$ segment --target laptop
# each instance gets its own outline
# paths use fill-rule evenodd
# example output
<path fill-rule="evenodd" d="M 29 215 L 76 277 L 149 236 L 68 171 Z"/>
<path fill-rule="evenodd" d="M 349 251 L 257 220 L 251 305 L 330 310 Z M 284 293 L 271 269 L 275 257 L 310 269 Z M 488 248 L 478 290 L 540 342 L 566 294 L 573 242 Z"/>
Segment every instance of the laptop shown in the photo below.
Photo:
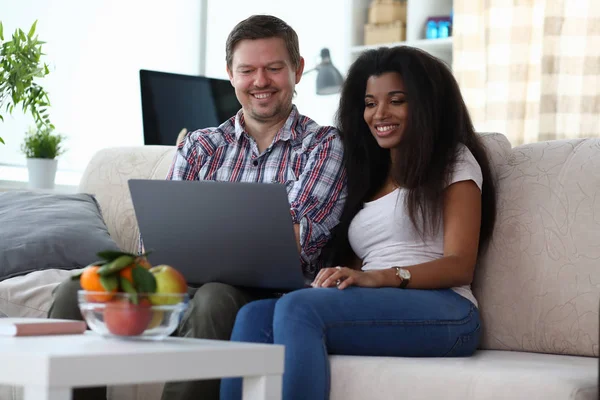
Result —
<path fill-rule="evenodd" d="M 183 273 L 189 285 L 195 286 L 210 282 L 220 282 L 236 286 L 281 291 L 288 291 L 306 287 L 295 238 L 286 188 L 281 184 L 203 181 L 181 181 L 132 179 L 128 182 L 135 213 L 145 249 L 153 251 L 148 257 L 152 265 L 168 264 Z"/>

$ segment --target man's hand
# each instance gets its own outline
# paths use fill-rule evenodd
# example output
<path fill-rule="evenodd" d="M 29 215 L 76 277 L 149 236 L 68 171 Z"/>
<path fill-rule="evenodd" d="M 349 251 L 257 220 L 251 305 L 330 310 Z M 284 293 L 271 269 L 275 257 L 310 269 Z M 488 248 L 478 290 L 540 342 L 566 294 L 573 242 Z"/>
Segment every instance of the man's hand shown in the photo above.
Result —
<path fill-rule="evenodd" d="M 350 286 L 355 286 L 375 288 L 384 286 L 382 271 L 378 270 L 372 271 L 360 271 L 345 267 L 338 266 L 334 268 L 325 268 L 319 271 L 311 286 L 317 288 L 324 288 L 337 286 L 338 289 L 344 289 Z"/>

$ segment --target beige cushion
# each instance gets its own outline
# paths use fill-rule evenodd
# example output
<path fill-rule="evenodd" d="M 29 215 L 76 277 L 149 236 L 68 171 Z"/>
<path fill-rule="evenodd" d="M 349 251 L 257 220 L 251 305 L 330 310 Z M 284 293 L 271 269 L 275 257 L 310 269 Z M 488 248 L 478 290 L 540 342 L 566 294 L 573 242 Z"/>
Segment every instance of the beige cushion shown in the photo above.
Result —
<path fill-rule="evenodd" d="M 473 288 L 480 305 L 483 322 L 483 348 L 519 350 L 536 352 L 590 356 L 598 354 L 598 317 L 600 294 L 600 147 L 600 139 L 587 139 L 529 144 L 515 148 L 505 160 L 495 159 L 495 168 L 498 175 L 498 210 L 496 226 L 489 250 L 480 257 Z"/>
<path fill-rule="evenodd" d="M 80 192 L 95 194 L 100 205 L 103 216 L 111 236 L 124 251 L 137 251 L 139 233 L 127 183 L 128 179 L 165 179 L 174 156 L 175 146 L 140 146 L 105 149 L 98 152 L 89 163 L 83 175 L 79 189 Z"/>
<path fill-rule="evenodd" d="M 593 358 L 499 351 L 479 351 L 471 358 L 391 358 L 336 356 L 330 357 L 331 367 L 331 400 L 362 399 L 377 399 L 428 400 L 432 399 L 459 400 L 546 400 L 551 399 L 598 400 L 597 375 L 598 360 Z"/>
<path fill-rule="evenodd" d="M 31 272 L 29 274 L 0 281 L 0 311 L 10 317 L 21 317 L 42 318 L 46 317 L 52 302 L 52 290 L 61 282 L 68 279 L 81 270 L 66 270 L 50 269 L 48 270 Z"/>
<path fill-rule="evenodd" d="M 497 165 L 504 165 L 511 152 L 511 145 L 507 138 L 503 135 L 498 133 L 483 133 L 481 134 L 486 151 L 489 158 L 492 171 L 495 180 L 499 180 Z"/>

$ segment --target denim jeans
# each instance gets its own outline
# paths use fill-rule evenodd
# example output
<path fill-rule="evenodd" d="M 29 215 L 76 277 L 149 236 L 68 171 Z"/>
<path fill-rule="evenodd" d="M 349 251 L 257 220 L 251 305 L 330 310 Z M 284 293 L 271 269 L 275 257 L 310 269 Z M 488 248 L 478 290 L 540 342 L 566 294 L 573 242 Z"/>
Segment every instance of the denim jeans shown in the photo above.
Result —
<path fill-rule="evenodd" d="M 285 372 L 283 376 L 283 400 L 306 399 L 316 400 L 329 398 L 330 378 L 328 354 L 347 355 L 417 357 L 460 357 L 472 355 L 478 347 L 479 341 L 480 323 L 478 310 L 470 301 L 450 290 L 421 290 L 386 288 L 376 289 L 352 287 L 342 290 L 331 288 L 313 288 L 300 290 L 287 294 L 281 298 L 255 301 L 244 306 L 237 315 L 231 340 L 237 341 L 281 344 L 285 346 Z M 222 379 L 221 390 L 221 400 L 241 399 L 241 378 Z"/>

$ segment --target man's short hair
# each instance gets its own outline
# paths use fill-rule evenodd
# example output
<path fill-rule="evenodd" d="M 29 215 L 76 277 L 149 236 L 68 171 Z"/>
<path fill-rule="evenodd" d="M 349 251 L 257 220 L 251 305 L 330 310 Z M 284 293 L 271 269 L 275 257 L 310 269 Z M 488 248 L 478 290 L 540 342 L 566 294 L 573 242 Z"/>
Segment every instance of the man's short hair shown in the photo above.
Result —
<path fill-rule="evenodd" d="M 251 40 L 278 37 L 284 40 L 292 64 L 296 69 L 300 64 L 301 55 L 300 57 L 298 36 L 291 26 L 279 18 L 269 15 L 253 15 L 237 24 L 230 33 L 226 42 L 226 59 L 227 67 L 231 70 L 232 67 L 233 55 L 235 48 L 240 41 L 249 39 Z"/>

